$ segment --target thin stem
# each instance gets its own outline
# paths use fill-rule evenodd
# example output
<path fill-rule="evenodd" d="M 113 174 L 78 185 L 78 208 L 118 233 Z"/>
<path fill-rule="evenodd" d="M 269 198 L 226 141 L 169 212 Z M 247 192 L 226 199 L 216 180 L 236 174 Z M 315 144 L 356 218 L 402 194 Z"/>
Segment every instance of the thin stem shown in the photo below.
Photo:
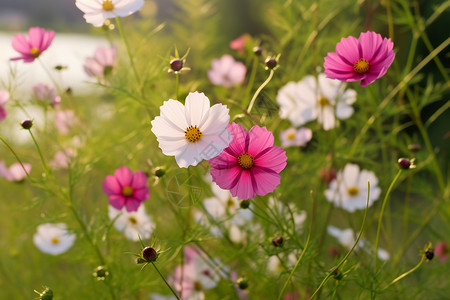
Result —
<path fill-rule="evenodd" d="M 39 154 L 41 161 L 46 172 L 48 173 L 49 169 L 46 163 L 41 150 L 31 130 L 32 129 L 27 129 L 32 138 L 35 145 Z"/>
<path fill-rule="evenodd" d="M 415 271 L 422 265 L 426 258 L 426 256 L 424 255 L 422 255 L 422 258 L 418 264 L 410 270 L 404 273 L 396 278 L 388 285 L 383 289 L 387 289 L 394 284 L 402 279 Z"/>
<path fill-rule="evenodd" d="M 349 256 L 353 251 L 360 239 L 362 235 L 364 228 L 368 209 L 369 205 L 370 191 L 370 182 L 368 182 L 368 193 L 366 203 L 366 207 L 361 227 L 360 231 L 356 240 L 352 247 L 347 253 L 345 256 L 339 263 L 336 267 L 332 268 L 330 272 L 328 274 L 323 280 L 319 286 L 312 295 L 308 300 L 312 300 L 317 294 L 325 284 L 331 276 L 333 276 L 334 272 L 340 268 L 342 266 Z"/>
<path fill-rule="evenodd" d="M 382 219 L 387 200 L 393 188 L 393 187 L 399 178 L 403 170 L 401 167 L 393 180 L 390 185 L 383 201 L 382 205 L 378 222 L 377 232 L 375 244 L 375 272 L 377 268 L 378 253 L 379 239 L 382 222 Z"/>
<path fill-rule="evenodd" d="M 245 92 L 245 96 L 244 98 L 246 102 L 244 103 L 247 104 L 247 99 L 249 99 L 251 90 L 253 87 L 256 75 L 257 68 L 258 64 L 258 57 L 255 55 L 253 58 L 253 60 L 251 72 L 247 87 Z"/>
<path fill-rule="evenodd" d="M 124 42 L 128 55 L 132 69 L 137 80 L 140 85 L 140 78 L 134 63 L 133 57 L 127 40 L 122 28 L 119 17 L 115 17 L 117 27 L 119 31 L 121 37 Z"/>
<path fill-rule="evenodd" d="M 151 262 L 155 269 L 158 273 L 161 278 L 162 278 L 164 282 L 171 291 L 176 298 L 177 300 L 181 300 L 180 299 L 178 295 L 166 280 L 164 276 L 161 274 L 159 270 L 154 263 L 155 262 Z"/>
<path fill-rule="evenodd" d="M 175 73 L 176 79 L 176 100 L 179 100 L 179 73 L 177 72 Z"/>
<path fill-rule="evenodd" d="M 22 162 L 14 150 L 9 144 L 9 143 L 0 136 L 0 139 L 5 145 L 12 153 L 15 157 L 16 159 L 20 164 L 22 168 L 26 174 L 27 178 L 31 181 L 32 181 L 32 179 L 24 166 Z"/>
<path fill-rule="evenodd" d="M 273 76 L 274 72 L 274 71 L 272 68 L 268 77 L 261 85 L 257 90 L 254 95 L 250 102 L 249 106 L 247 110 L 247 113 L 250 114 L 255 102 L 257 97 L 264 87 L 269 83 Z"/>
<path fill-rule="evenodd" d="M 296 263 L 294 267 L 290 273 L 282 289 L 279 294 L 278 299 L 279 300 L 281 299 L 293 275 L 300 263 L 300 262 L 304 256 L 305 253 L 309 244 L 310 239 L 313 226 L 314 222 L 314 214 L 315 216 L 314 209 L 314 196 L 312 191 L 310 192 L 312 203 L 312 212 L 310 229 L 308 235 L 307 240 L 301 254 Z"/>

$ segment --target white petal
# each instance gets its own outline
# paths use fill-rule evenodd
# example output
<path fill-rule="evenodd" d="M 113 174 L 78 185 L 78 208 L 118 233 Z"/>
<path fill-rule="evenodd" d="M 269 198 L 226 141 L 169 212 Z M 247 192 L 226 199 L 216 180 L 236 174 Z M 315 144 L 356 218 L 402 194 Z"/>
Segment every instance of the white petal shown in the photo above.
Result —
<path fill-rule="evenodd" d="M 208 98 L 202 93 L 195 92 L 190 94 L 186 97 L 185 108 L 185 114 L 188 125 L 196 125 L 201 128 L 202 120 L 208 117 L 210 106 L 210 102 Z"/>
<path fill-rule="evenodd" d="M 181 102 L 172 99 L 168 99 L 170 100 L 164 102 L 163 106 L 160 107 L 160 114 L 166 121 L 170 123 L 172 127 L 177 128 L 183 132 L 191 125 L 186 122 L 185 113 L 185 108 Z"/>
<path fill-rule="evenodd" d="M 349 118 L 353 113 L 354 111 L 353 107 L 346 104 L 347 103 L 339 102 L 336 107 L 336 117 L 342 120 Z"/>

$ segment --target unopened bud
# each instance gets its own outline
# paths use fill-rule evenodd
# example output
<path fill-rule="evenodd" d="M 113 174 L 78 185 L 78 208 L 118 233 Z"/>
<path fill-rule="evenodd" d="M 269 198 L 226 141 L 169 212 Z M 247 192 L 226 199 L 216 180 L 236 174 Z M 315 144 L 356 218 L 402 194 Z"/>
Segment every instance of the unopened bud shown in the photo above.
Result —
<path fill-rule="evenodd" d="M 96 279 L 100 281 L 105 280 L 105 278 L 110 274 L 104 266 L 97 266 L 99 267 L 95 268 L 93 275 Z"/>
<path fill-rule="evenodd" d="M 22 128 L 27 130 L 32 128 L 33 124 L 32 120 L 24 120 L 21 124 Z"/>
<path fill-rule="evenodd" d="M 432 260 L 434 256 L 434 252 L 433 249 L 429 249 L 425 251 L 425 256 L 428 260 Z"/>
<path fill-rule="evenodd" d="M 267 57 L 269 58 L 266 58 L 265 62 L 266 68 L 271 70 L 274 69 L 277 65 L 278 64 L 276 59 L 271 57 Z"/>
<path fill-rule="evenodd" d="M 272 241 L 273 245 L 276 247 L 280 247 L 282 246 L 284 241 L 282 237 L 275 237 Z"/>
<path fill-rule="evenodd" d="M 154 170 L 154 174 L 155 176 L 160 178 L 164 176 L 165 175 L 165 171 L 164 168 L 160 167 L 156 167 Z"/>
<path fill-rule="evenodd" d="M 38 300 L 52 300 L 53 298 L 53 291 L 47 287 L 46 286 L 43 292 L 39 292 L 35 290 L 34 292 L 38 294 L 39 296 Z"/>
<path fill-rule="evenodd" d="M 262 49 L 259 47 L 257 46 L 253 48 L 253 53 L 257 56 L 261 56 L 262 52 Z"/>
<path fill-rule="evenodd" d="M 248 200 L 241 200 L 240 204 L 240 208 L 244 209 L 248 209 L 250 205 L 250 201 Z"/>
<path fill-rule="evenodd" d="M 183 67 L 183 61 L 179 59 L 176 58 L 170 61 L 170 66 L 172 70 L 176 72 L 180 71 Z"/>
<path fill-rule="evenodd" d="M 147 262 L 152 262 L 156 260 L 158 256 L 157 252 L 154 248 L 150 247 L 146 247 L 142 250 L 141 255 L 142 259 L 143 259 Z"/>
<path fill-rule="evenodd" d="M 409 169 L 411 165 L 411 161 L 409 159 L 405 158 L 399 158 L 397 163 L 401 167 L 399 168 L 405 169 Z"/>
<path fill-rule="evenodd" d="M 245 278 L 239 278 L 236 282 L 239 288 L 239 289 L 244 290 L 248 288 L 248 280 Z"/>

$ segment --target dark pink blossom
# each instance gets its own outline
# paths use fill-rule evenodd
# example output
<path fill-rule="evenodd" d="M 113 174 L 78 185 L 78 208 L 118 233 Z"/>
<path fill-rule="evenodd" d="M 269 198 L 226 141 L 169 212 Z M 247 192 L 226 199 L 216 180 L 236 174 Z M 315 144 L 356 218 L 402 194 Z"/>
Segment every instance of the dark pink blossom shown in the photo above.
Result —
<path fill-rule="evenodd" d="M 439 261 L 443 262 L 448 260 L 450 256 L 450 250 L 448 244 L 444 242 L 438 242 L 435 247 L 435 251 L 434 251 L 436 256 L 439 260 Z"/>
<path fill-rule="evenodd" d="M 19 57 L 13 58 L 10 60 L 18 60 L 23 59 L 27 63 L 33 62 L 36 58 L 40 56 L 51 44 L 54 37 L 55 33 L 54 31 L 46 31 L 45 29 L 38 27 L 31 27 L 28 32 L 28 39 L 22 34 L 18 34 L 14 36 L 12 42 L 12 47 L 22 55 Z"/>
<path fill-rule="evenodd" d="M 384 76 L 394 59 L 395 55 L 393 48 L 393 43 L 391 39 L 383 38 L 377 33 L 369 31 L 361 34 L 357 40 L 353 35 L 346 38 L 342 38 L 336 47 L 336 52 L 329 52 L 325 59 L 324 66 L 325 70 L 324 72 L 328 78 L 351 82 L 352 81 L 361 81 L 361 86 L 366 86 L 370 84 L 380 77 Z"/>
<path fill-rule="evenodd" d="M 257 195 L 263 196 L 273 191 L 280 183 L 281 178 L 279 174 L 285 167 L 287 158 L 285 151 L 281 147 L 273 146 L 274 140 L 273 134 L 264 127 L 253 126 L 248 133 L 240 124 L 232 123 L 227 126 L 233 135 L 233 139 L 227 148 L 226 148 L 217 156 L 209 161 L 212 167 L 210 171 L 214 182 L 223 189 L 230 190 L 232 196 L 242 199 L 248 199 L 253 198 Z"/>
<path fill-rule="evenodd" d="M 150 197 L 150 193 L 147 184 L 147 177 L 143 172 L 139 170 L 134 174 L 128 167 L 123 166 L 115 171 L 113 175 L 107 175 L 103 183 L 103 192 L 108 195 L 110 205 L 115 208 L 120 210 L 125 206 L 127 211 L 137 211 L 141 203 Z"/>
<path fill-rule="evenodd" d="M 251 36 L 249 34 L 245 33 L 229 43 L 230 48 L 237 51 L 240 54 L 244 53 L 245 47 L 246 42 L 251 39 Z"/>

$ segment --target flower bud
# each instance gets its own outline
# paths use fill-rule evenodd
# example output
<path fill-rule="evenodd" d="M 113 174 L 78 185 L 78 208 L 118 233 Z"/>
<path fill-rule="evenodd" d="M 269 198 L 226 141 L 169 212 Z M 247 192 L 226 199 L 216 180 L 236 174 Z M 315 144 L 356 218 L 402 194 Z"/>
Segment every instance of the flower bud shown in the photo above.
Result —
<path fill-rule="evenodd" d="M 166 172 L 165 172 L 164 168 L 160 167 L 156 167 L 154 170 L 154 175 L 159 178 L 163 177 L 164 176 Z"/>
<path fill-rule="evenodd" d="M 338 271 L 340 270 L 336 268 L 332 271 L 332 274 L 333 278 L 337 280 L 341 280 L 343 277 L 343 276 L 342 272 Z"/>
<path fill-rule="evenodd" d="M 156 260 L 158 256 L 158 254 L 156 250 L 154 248 L 150 247 L 146 247 L 142 250 L 141 254 L 141 258 L 147 262 L 152 262 Z"/>
<path fill-rule="evenodd" d="M 329 256 L 334 257 L 332 258 L 340 256 L 342 253 L 340 249 L 336 247 L 330 247 L 328 251 Z"/>
<path fill-rule="evenodd" d="M 272 241 L 273 245 L 276 247 L 280 247 L 282 246 L 284 241 L 282 237 L 275 237 Z"/>
<path fill-rule="evenodd" d="M 176 72 L 180 71 L 183 67 L 183 61 L 179 59 L 175 58 L 170 61 L 170 66 L 172 70 Z"/>
<path fill-rule="evenodd" d="M 53 298 L 53 291 L 47 287 L 45 287 L 44 291 L 41 293 L 35 290 L 34 292 L 38 294 L 39 296 L 38 300 L 52 300 Z"/>
<path fill-rule="evenodd" d="M 266 69 L 271 69 L 269 70 L 275 69 L 273 68 L 277 67 L 277 63 L 278 64 L 276 59 L 271 57 L 267 57 L 265 61 Z"/>
<path fill-rule="evenodd" d="M 253 48 L 253 53 L 257 56 L 261 56 L 262 52 L 262 48 L 261 48 L 257 46 Z"/>
<path fill-rule="evenodd" d="M 399 158 L 397 163 L 401 167 L 399 168 L 405 169 L 409 169 L 411 166 L 411 161 L 409 159 L 405 158 Z"/>
<path fill-rule="evenodd" d="M 425 252 L 425 256 L 428 260 L 432 260 L 434 256 L 434 252 L 433 249 L 429 248 L 431 249 L 426 250 Z"/>
<path fill-rule="evenodd" d="M 32 128 L 33 124 L 33 121 L 31 120 L 24 120 L 21 124 L 22 128 L 27 130 Z"/>
<path fill-rule="evenodd" d="M 238 278 L 236 282 L 239 288 L 239 289 L 244 290 L 248 288 L 248 280 L 245 278 Z"/>
<path fill-rule="evenodd" d="M 99 267 L 95 268 L 93 275 L 96 279 L 100 281 L 105 280 L 105 278 L 110 274 L 104 266 L 97 266 Z"/>
<path fill-rule="evenodd" d="M 241 200 L 240 204 L 240 208 L 245 209 L 249 208 L 250 204 L 250 200 Z"/>

